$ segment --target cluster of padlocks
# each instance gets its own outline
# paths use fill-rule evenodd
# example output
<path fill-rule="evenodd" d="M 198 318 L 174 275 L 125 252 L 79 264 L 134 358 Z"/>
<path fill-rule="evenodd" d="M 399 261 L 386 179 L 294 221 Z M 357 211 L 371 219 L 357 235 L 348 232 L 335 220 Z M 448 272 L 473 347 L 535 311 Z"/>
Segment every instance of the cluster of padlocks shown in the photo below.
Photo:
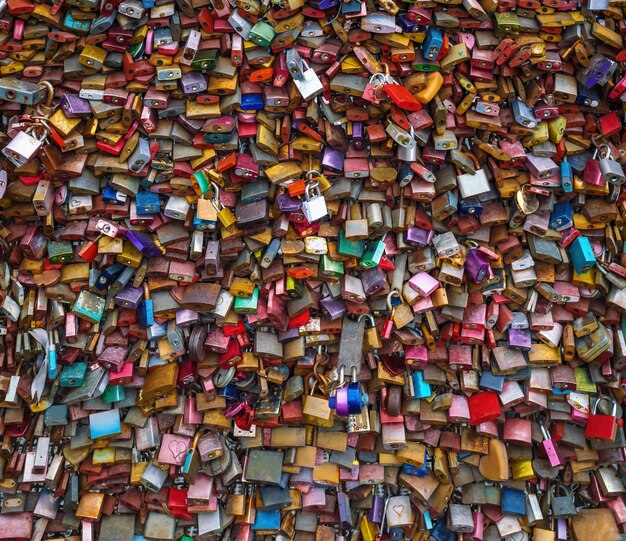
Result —
<path fill-rule="evenodd" d="M 622 541 L 626 532 L 626 445 L 621 410 L 626 396 L 626 311 L 625 196 L 626 0 L 0 0 L 0 541 L 403 541 Z"/>

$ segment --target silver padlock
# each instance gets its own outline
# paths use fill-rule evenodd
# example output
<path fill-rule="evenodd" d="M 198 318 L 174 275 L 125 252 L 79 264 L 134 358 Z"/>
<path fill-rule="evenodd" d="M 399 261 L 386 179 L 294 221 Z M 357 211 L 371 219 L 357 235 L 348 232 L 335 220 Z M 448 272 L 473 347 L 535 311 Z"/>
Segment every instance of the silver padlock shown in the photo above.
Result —
<path fill-rule="evenodd" d="M 302 61 L 302 64 L 305 69 L 301 71 L 298 77 L 294 76 L 293 71 L 290 70 L 295 84 L 303 99 L 307 101 L 321 94 L 324 88 L 319 78 L 313 69 L 309 67 L 305 61 Z"/>
<path fill-rule="evenodd" d="M 311 183 L 313 184 L 308 185 L 305 194 L 305 200 L 302 205 L 302 210 L 309 223 L 317 221 L 325 217 L 328 213 L 325 199 L 321 193 L 318 182 Z M 313 196 L 311 196 L 311 191 L 313 191 Z"/>
<path fill-rule="evenodd" d="M 21 131 L 2 149 L 2 154 L 10 160 L 15 166 L 20 167 L 27 164 L 35 157 L 42 147 L 45 135 L 38 139 L 34 137 L 27 131 Z"/>
<path fill-rule="evenodd" d="M 417 144 L 409 132 L 406 131 L 392 123 L 389 123 L 386 128 L 387 133 L 398 145 L 407 149 L 411 149 L 412 147 L 416 147 Z"/>
<path fill-rule="evenodd" d="M 163 486 L 168 476 L 169 470 L 165 470 L 157 467 L 152 460 L 146 468 L 140 479 L 140 483 L 147 489 L 154 492 L 158 492 Z"/>
<path fill-rule="evenodd" d="M 448 507 L 447 524 L 448 530 L 455 532 L 468 533 L 474 531 L 474 521 L 472 515 L 471 507 L 468 505 L 452 503 Z"/>
<path fill-rule="evenodd" d="M 404 496 L 396 496 L 388 498 L 386 505 L 385 517 L 384 517 L 389 528 L 399 528 L 407 526 L 411 526 L 414 522 L 415 518 L 410 499 L 408 495 Z"/>
<path fill-rule="evenodd" d="M 598 162 L 602 177 L 606 181 L 613 184 L 620 184 L 626 181 L 626 176 L 622 167 L 619 163 L 612 158 L 610 149 L 607 145 L 603 145 L 599 148 L 601 157 Z"/>
<path fill-rule="evenodd" d="M 171 195 L 169 198 L 166 205 L 163 210 L 163 214 L 168 217 L 177 220 L 185 220 L 190 208 L 190 204 L 188 202 L 184 197 Z"/>

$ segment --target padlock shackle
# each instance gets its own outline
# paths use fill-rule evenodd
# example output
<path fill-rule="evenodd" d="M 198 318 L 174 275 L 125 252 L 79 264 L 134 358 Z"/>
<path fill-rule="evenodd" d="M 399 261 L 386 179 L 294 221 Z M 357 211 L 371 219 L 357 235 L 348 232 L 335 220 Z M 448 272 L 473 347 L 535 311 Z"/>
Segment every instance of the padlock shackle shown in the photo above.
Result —
<path fill-rule="evenodd" d="M 598 405 L 603 401 L 608 401 L 612 404 L 611 411 L 611 417 L 615 417 L 617 413 L 617 402 L 610 397 L 602 395 L 593 403 L 591 414 L 597 414 Z"/>
<path fill-rule="evenodd" d="M 391 300 L 393 299 L 391 298 L 398 297 L 402 302 L 402 297 L 400 292 L 398 289 L 394 289 L 387 295 L 387 299 L 386 302 L 388 310 L 391 311 L 395 308 L 392 304 Z"/>
<path fill-rule="evenodd" d="M 370 322 L 371 326 L 371 327 L 368 328 L 374 328 L 375 326 L 375 322 L 374 317 L 370 314 L 364 314 L 366 313 L 359 315 L 358 319 L 356 320 L 360 322 L 363 319 L 365 319 Z"/>

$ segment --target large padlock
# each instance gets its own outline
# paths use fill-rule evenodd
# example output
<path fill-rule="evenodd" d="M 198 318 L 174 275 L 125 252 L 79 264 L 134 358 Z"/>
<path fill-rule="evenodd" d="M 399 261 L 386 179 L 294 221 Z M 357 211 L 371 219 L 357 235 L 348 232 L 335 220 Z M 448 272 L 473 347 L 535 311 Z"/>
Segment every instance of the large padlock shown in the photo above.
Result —
<path fill-rule="evenodd" d="M 315 182 L 307 186 L 305 193 L 305 200 L 302 204 L 302 210 L 308 222 L 311 223 L 318 221 L 327 216 L 328 212 L 324 196 L 320 192 L 318 183 Z"/>
<path fill-rule="evenodd" d="M 588 418 L 585 430 L 585 436 L 589 438 L 596 438 L 604 440 L 614 441 L 620 421 L 616 416 L 617 410 L 617 403 L 613 400 L 606 397 L 602 397 L 597 399 L 594 403 Z M 608 414 L 598 413 L 598 408 L 602 403 L 610 405 L 610 410 Z"/>

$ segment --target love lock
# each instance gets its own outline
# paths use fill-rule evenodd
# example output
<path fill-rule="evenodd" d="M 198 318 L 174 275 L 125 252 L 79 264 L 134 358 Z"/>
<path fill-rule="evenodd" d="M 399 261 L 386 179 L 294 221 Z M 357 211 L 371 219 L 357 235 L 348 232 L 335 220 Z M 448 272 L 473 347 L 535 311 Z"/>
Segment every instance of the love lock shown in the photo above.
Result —
<path fill-rule="evenodd" d="M 328 213 L 325 199 L 321 194 L 319 187 L 319 182 L 314 182 L 307 185 L 304 196 L 305 196 L 305 200 L 302 204 L 302 210 L 308 222 L 311 223 L 318 221 L 325 217 Z"/>

